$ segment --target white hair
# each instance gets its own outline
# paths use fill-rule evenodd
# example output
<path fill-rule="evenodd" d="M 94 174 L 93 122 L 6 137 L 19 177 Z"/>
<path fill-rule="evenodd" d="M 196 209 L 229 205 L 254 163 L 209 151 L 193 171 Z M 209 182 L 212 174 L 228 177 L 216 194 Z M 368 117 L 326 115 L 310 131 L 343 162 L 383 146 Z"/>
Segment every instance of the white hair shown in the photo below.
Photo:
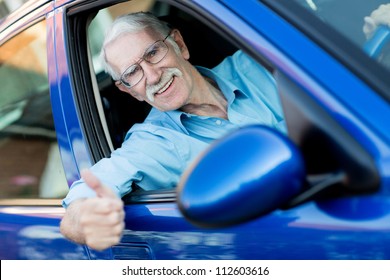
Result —
<path fill-rule="evenodd" d="M 102 45 L 100 56 L 104 70 L 115 80 L 120 80 L 120 73 L 116 73 L 108 62 L 106 57 L 105 50 L 106 46 L 110 43 L 117 39 L 121 35 L 127 33 L 137 33 L 146 29 L 156 32 L 163 35 L 164 37 L 168 35 L 171 30 L 170 26 L 165 22 L 160 20 L 155 16 L 149 12 L 138 12 L 120 16 L 116 18 L 110 27 L 107 31 Z M 174 48 L 175 52 L 180 52 L 179 48 L 175 41 L 174 41 L 172 37 L 168 37 L 167 40 L 171 43 Z"/>

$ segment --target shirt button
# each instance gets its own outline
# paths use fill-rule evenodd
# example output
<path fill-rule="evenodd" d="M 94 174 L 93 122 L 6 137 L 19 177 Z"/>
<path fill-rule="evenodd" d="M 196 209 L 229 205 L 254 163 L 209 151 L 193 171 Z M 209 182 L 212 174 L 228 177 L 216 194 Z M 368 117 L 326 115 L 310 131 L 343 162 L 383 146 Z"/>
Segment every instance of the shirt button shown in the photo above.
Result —
<path fill-rule="evenodd" d="M 214 122 L 218 125 L 221 125 L 222 121 L 220 120 L 216 120 L 216 122 Z"/>

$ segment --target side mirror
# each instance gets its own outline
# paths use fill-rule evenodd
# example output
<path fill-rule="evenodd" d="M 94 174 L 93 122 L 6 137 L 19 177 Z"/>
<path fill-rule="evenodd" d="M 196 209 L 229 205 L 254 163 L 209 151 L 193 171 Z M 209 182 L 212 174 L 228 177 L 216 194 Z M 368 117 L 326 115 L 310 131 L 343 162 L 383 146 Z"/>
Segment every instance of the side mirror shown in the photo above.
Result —
<path fill-rule="evenodd" d="M 305 185 L 305 171 L 303 159 L 297 147 L 284 135 L 268 127 L 257 125 L 239 129 L 213 144 L 205 153 L 201 155 L 195 163 L 186 170 L 179 183 L 177 191 L 179 209 L 188 220 L 198 226 L 213 228 L 226 226 L 241 223 L 276 210 L 300 192 Z"/>

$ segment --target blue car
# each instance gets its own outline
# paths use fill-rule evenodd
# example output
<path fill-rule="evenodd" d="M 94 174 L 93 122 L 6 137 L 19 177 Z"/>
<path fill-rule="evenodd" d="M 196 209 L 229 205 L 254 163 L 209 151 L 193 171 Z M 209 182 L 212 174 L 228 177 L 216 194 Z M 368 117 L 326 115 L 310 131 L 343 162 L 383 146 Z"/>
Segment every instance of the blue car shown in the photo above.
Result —
<path fill-rule="evenodd" d="M 40 0 L 30 1 L 11 12 L 11 1 L 0 2 L 0 169 L 0 259 L 315 259 L 390 259 L 390 26 L 380 25 L 369 34 L 363 32 L 364 19 L 387 0 L 155 0 L 112 1 Z M 65 211 L 61 205 L 70 185 L 79 178 L 79 170 L 91 166 L 120 146 L 128 129 L 135 123 L 142 122 L 151 108 L 117 89 L 99 61 L 99 53 L 105 30 L 117 15 L 141 10 L 150 11 L 180 29 L 189 47 L 192 64 L 213 67 L 225 57 L 240 49 L 268 69 L 274 75 L 285 118 L 288 132 L 285 136 L 265 126 L 250 126 L 237 130 L 214 143 L 188 168 L 175 189 L 145 191 L 134 185 L 132 192 L 125 196 L 125 229 L 120 243 L 104 251 L 96 251 L 68 240 L 59 232 L 59 224 Z"/>

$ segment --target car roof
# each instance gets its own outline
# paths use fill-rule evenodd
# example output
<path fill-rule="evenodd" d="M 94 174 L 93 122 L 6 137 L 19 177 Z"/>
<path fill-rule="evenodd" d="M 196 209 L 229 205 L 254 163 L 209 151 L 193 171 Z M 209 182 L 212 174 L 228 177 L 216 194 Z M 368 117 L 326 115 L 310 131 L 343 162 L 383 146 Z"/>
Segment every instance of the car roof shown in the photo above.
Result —
<path fill-rule="evenodd" d="M 54 0 L 29 0 L 9 13 L 9 14 L 4 17 L 0 19 L 0 33 L 25 16 L 29 14 L 40 7 L 50 2 L 54 2 Z"/>

